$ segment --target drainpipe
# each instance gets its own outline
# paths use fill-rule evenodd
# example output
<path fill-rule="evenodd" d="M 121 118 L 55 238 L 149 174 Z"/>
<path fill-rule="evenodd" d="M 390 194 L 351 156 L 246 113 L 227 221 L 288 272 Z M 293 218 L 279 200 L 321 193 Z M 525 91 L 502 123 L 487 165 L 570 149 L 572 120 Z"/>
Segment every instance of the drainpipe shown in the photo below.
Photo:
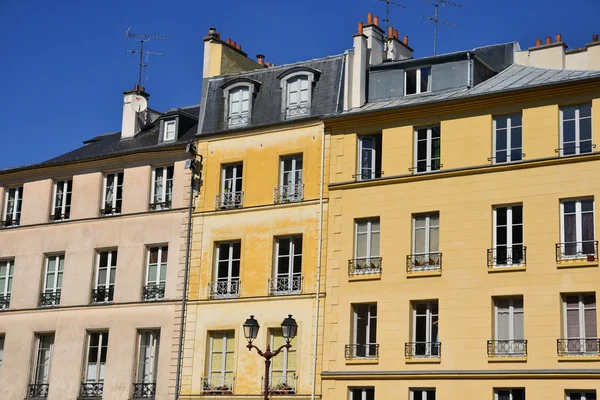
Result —
<path fill-rule="evenodd" d="M 316 391 L 317 371 L 317 361 L 319 320 L 320 294 L 322 247 L 323 207 L 324 175 L 325 142 L 325 129 L 323 121 L 321 124 L 321 134 L 322 138 L 321 143 L 321 160 L 320 183 L 319 208 L 318 249 L 317 271 L 316 292 L 315 298 L 316 302 L 314 338 L 313 359 L 313 378 L 311 396 L 311 400 L 315 400 Z"/>

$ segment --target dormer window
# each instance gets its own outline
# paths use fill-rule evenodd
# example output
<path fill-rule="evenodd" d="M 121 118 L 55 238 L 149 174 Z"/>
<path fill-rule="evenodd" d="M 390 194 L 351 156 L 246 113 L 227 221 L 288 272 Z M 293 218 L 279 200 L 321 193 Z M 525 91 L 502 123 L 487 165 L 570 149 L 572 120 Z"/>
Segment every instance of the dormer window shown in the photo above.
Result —
<path fill-rule="evenodd" d="M 423 67 L 411 69 L 407 69 L 405 72 L 405 95 L 417 94 L 431 92 L 431 66 L 426 66 L 428 67 Z"/>
<path fill-rule="evenodd" d="M 231 127 L 247 125 L 249 120 L 249 95 L 250 91 L 248 86 L 241 86 L 229 91 L 229 105 L 228 126 Z"/>
<path fill-rule="evenodd" d="M 172 141 L 176 139 L 176 120 L 172 120 L 170 121 L 166 121 L 165 124 L 164 137 L 164 141 Z"/>
<path fill-rule="evenodd" d="M 287 81 L 286 115 L 287 118 L 291 118 L 308 115 L 309 111 L 309 83 L 308 76 L 299 76 L 292 78 Z"/>

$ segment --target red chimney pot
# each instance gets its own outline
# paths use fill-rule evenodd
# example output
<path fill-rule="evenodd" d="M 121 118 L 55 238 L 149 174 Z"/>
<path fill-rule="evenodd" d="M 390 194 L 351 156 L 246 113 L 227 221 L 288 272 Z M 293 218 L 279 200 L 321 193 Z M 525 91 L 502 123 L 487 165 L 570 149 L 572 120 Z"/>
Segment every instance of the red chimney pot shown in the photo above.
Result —
<path fill-rule="evenodd" d="M 231 40 L 229 37 L 226 41 L 226 45 L 227 44 L 231 45 Z"/>
<path fill-rule="evenodd" d="M 263 54 L 258 54 L 256 55 L 257 61 L 257 63 L 260 65 L 264 65 L 265 57 Z"/>
<path fill-rule="evenodd" d="M 403 38 L 403 42 L 407 47 L 409 42 L 409 38 L 408 36 L 404 36 Z"/>
<path fill-rule="evenodd" d="M 593 34 L 592 38 L 592 42 L 598 42 L 598 34 Z"/>
<path fill-rule="evenodd" d="M 561 35 L 560 33 L 556 35 L 556 42 L 558 43 L 562 43 L 562 33 Z"/>
<path fill-rule="evenodd" d="M 398 39 L 398 30 L 394 30 L 393 35 L 395 39 Z"/>
<path fill-rule="evenodd" d="M 359 22 L 358 25 L 358 34 L 363 34 L 363 22 Z"/>
<path fill-rule="evenodd" d="M 237 44 L 236 47 L 237 50 L 241 51 L 242 47 L 241 44 Z"/>
<path fill-rule="evenodd" d="M 536 42 L 536 47 L 542 46 L 541 45 L 541 39 L 537 39 Z"/>
<path fill-rule="evenodd" d="M 546 39 L 545 44 L 549 44 L 553 43 L 551 41 L 551 37 L 549 36 L 547 36 Z"/>
<path fill-rule="evenodd" d="M 379 20 L 378 16 L 375 16 L 374 19 L 374 25 L 379 26 Z"/>
<path fill-rule="evenodd" d="M 372 13 L 368 13 L 367 20 L 367 24 L 369 25 L 373 23 L 373 17 Z"/>
<path fill-rule="evenodd" d="M 237 43 L 234 41 L 233 40 L 231 44 L 234 48 L 237 47 Z"/>

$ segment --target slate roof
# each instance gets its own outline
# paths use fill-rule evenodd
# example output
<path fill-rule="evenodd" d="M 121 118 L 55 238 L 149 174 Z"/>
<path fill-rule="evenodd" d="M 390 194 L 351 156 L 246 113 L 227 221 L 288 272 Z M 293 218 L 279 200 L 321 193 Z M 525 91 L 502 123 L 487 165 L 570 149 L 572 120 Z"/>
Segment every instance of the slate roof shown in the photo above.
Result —
<path fill-rule="evenodd" d="M 338 55 L 318 59 L 246 72 L 220 76 L 208 79 L 206 83 L 201 101 L 203 107 L 201 111 L 198 135 L 200 135 L 260 127 L 289 122 L 282 115 L 282 96 L 279 75 L 287 70 L 305 67 L 313 69 L 320 72 L 318 81 L 313 85 L 310 116 L 302 118 L 295 118 L 291 121 L 298 121 L 316 118 L 341 111 L 343 104 L 343 88 L 342 81 L 343 55 Z M 226 125 L 224 114 L 225 102 L 221 86 L 229 82 L 240 78 L 249 79 L 261 83 L 252 104 L 251 120 L 249 124 L 242 127 L 229 129 Z"/>

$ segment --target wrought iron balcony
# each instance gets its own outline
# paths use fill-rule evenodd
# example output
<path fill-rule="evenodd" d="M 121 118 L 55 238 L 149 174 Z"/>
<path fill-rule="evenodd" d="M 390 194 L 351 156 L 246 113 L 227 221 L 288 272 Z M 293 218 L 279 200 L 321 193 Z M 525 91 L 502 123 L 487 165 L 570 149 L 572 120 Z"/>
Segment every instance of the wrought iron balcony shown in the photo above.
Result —
<path fill-rule="evenodd" d="M 6 219 L 0 222 L 0 228 L 16 227 L 20 225 L 20 219 L 18 218 L 16 219 Z"/>
<path fill-rule="evenodd" d="M 107 207 L 103 209 L 100 209 L 100 214 L 101 216 L 105 216 L 120 215 L 121 213 L 121 206 L 116 206 L 118 207 Z"/>
<path fill-rule="evenodd" d="M 65 212 L 67 213 L 59 214 L 51 214 L 49 217 L 49 221 L 52 222 L 58 222 L 62 221 L 69 220 L 70 216 L 70 212 Z"/>
<path fill-rule="evenodd" d="M 304 190 L 304 184 L 300 184 L 277 186 L 274 189 L 274 203 L 279 203 L 277 204 L 286 203 L 299 202 L 303 200 Z"/>
<path fill-rule="evenodd" d="M 271 376 L 269 380 L 269 394 L 274 395 L 291 395 L 296 394 L 296 384 L 297 376 L 293 374 L 293 377 L 289 378 L 286 376 L 280 375 L 278 376 Z M 265 394 L 264 393 L 264 377 L 263 375 L 261 385 L 261 393 Z"/>
<path fill-rule="evenodd" d="M 515 245 L 509 247 L 501 246 L 487 250 L 487 264 L 489 268 L 499 268 L 526 265 L 526 246 L 520 245 Z"/>
<path fill-rule="evenodd" d="M 305 116 L 309 114 L 309 109 L 308 104 L 301 104 L 303 105 L 292 106 L 288 106 L 286 110 L 286 114 L 287 118 L 295 118 Z"/>
<path fill-rule="evenodd" d="M 11 295 L 9 294 L 5 294 L 7 295 L 0 295 L 0 310 L 8 309 L 10 305 L 10 301 Z"/>
<path fill-rule="evenodd" d="M 379 171 L 377 170 L 373 171 L 369 168 L 364 171 L 360 170 L 357 174 L 353 174 L 352 177 L 353 178 L 357 181 L 366 181 L 380 178 L 384 175 L 384 171 Z"/>
<path fill-rule="evenodd" d="M 83 382 L 81 385 L 79 398 L 85 398 L 98 399 L 102 398 L 103 394 L 104 384 L 103 382 Z"/>
<path fill-rule="evenodd" d="M 220 377 L 201 377 L 202 387 L 202 394 L 225 395 L 229 394 L 233 394 L 233 385 L 234 377 Z"/>
<path fill-rule="evenodd" d="M 156 382 L 139 382 L 137 383 L 133 383 L 134 389 L 133 395 L 133 399 L 154 399 L 156 395 Z"/>
<path fill-rule="evenodd" d="M 382 257 L 369 257 L 365 258 L 352 259 L 348 261 L 348 273 L 350 277 L 357 275 L 370 275 L 381 274 L 382 270 Z"/>
<path fill-rule="evenodd" d="M 249 121 L 249 112 L 245 112 L 240 114 L 230 115 L 228 118 L 228 127 L 238 127 L 247 125 Z"/>
<path fill-rule="evenodd" d="M 238 279 L 234 279 L 229 281 L 224 281 L 210 282 L 208 285 L 208 293 L 210 298 L 215 299 L 222 299 L 235 298 L 239 297 L 240 291 L 241 281 Z"/>
<path fill-rule="evenodd" d="M 171 209 L 172 205 L 172 203 L 169 199 L 169 201 L 150 203 L 148 208 L 152 211 L 166 210 Z"/>
<path fill-rule="evenodd" d="M 566 338 L 557 340 L 557 351 L 559 356 L 596 356 L 600 355 L 600 338 Z"/>
<path fill-rule="evenodd" d="M 423 272 L 428 271 L 441 271 L 442 267 L 442 252 L 429 252 L 431 253 L 417 254 L 412 254 L 407 256 L 406 265 L 407 273 Z"/>
<path fill-rule="evenodd" d="M 302 276 L 283 276 L 285 277 L 268 278 L 268 285 L 269 295 L 276 295 L 274 296 L 300 294 L 302 291 Z"/>
<path fill-rule="evenodd" d="M 236 192 L 220 193 L 215 196 L 215 209 L 228 209 L 241 208 L 243 203 L 244 191 L 238 191 Z"/>
<path fill-rule="evenodd" d="M 48 398 L 49 390 L 49 383 L 32 383 L 34 384 L 29 384 L 28 389 L 27 399 L 30 400 L 44 399 Z"/>
<path fill-rule="evenodd" d="M 523 357 L 527 356 L 527 340 L 487 340 L 487 352 L 489 357 Z"/>
<path fill-rule="evenodd" d="M 144 286 L 143 299 L 144 301 L 148 301 L 159 300 L 164 299 L 165 295 L 165 284 L 155 284 L 151 285 Z"/>
<path fill-rule="evenodd" d="M 100 287 L 92 290 L 91 303 L 105 303 L 112 302 L 114 295 L 114 287 Z"/>
<path fill-rule="evenodd" d="M 41 293 L 40 298 L 40 306 L 43 307 L 52 307 L 59 306 L 60 302 L 61 293 L 60 289 L 55 292 L 45 292 Z"/>
<path fill-rule="evenodd" d="M 584 241 L 580 242 L 569 242 L 556 244 L 556 261 L 560 262 L 576 260 L 585 260 L 591 262 L 598 261 L 598 241 Z"/>
<path fill-rule="evenodd" d="M 434 359 L 441 358 L 441 342 L 409 342 L 405 344 L 405 357 L 408 359 L 417 359 L 421 358 L 428 359 Z"/>
<path fill-rule="evenodd" d="M 345 346 L 345 357 L 347 360 L 364 359 L 379 359 L 379 344 L 349 344 Z"/>

